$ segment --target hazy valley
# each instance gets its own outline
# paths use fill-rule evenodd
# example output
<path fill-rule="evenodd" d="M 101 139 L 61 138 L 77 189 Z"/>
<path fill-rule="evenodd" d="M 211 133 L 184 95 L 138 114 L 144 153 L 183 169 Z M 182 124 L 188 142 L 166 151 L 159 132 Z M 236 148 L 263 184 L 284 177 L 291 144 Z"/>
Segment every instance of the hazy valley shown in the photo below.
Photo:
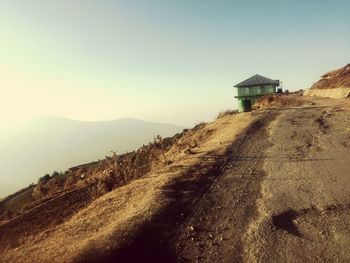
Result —
<path fill-rule="evenodd" d="M 174 125 L 148 122 L 130 118 L 119 119 L 111 121 L 91 122 L 79 121 L 57 117 L 48 117 L 28 122 L 11 134 L 1 139 L 0 164 L 2 168 L 1 174 L 0 197 L 3 197 L 32 183 L 36 183 L 38 179 L 47 173 L 51 174 L 54 171 L 63 172 L 70 167 L 104 158 L 107 155 L 112 155 L 111 151 L 115 151 L 119 154 L 136 149 L 144 144 L 153 141 L 154 136 L 159 135 L 167 137 L 181 131 L 182 127 Z"/>

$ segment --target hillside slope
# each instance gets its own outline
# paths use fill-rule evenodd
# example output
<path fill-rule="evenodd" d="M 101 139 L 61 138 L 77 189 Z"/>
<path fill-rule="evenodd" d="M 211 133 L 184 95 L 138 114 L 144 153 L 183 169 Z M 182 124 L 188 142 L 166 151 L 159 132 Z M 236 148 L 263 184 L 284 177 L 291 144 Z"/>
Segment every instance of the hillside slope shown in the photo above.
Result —
<path fill-rule="evenodd" d="M 322 75 L 320 80 L 314 84 L 312 85 L 311 89 L 325 89 L 342 88 L 340 87 L 346 88 L 350 88 L 350 64 L 347 64 L 347 65 L 339 69 L 334 70 L 326 73 Z"/>
<path fill-rule="evenodd" d="M 181 213 L 176 212 L 174 219 L 181 219 L 188 210 L 193 199 L 192 194 L 196 195 L 205 190 L 217 171 L 225 160 L 225 153 L 237 136 L 241 133 L 258 117 L 248 114 L 228 115 L 213 123 L 199 125 L 172 138 L 160 139 L 151 144 L 131 153 L 120 156 L 111 157 L 102 162 L 72 169 L 64 178 L 65 183 L 60 183 L 56 177 L 31 189 L 32 199 L 15 213 L 7 214 L 0 225 L 0 252 L 4 261 L 28 262 L 35 258 L 36 262 L 69 262 L 101 259 L 131 242 L 147 223 L 157 219 L 161 214 L 171 212 L 171 207 L 179 209 L 182 202 L 187 202 Z M 9 208 L 8 204 L 14 196 L 6 200 L 0 206 L 4 212 Z M 75 181 L 71 186 L 66 182 Z M 213 174 L 209 179 L 210 170 Z M 198 182 L 203 189 L 198 188 Z"/>
<path fill-rule="evenodd" d="M 4 215 L 0 224 L 0 252 L 3 262 L 128 262 L 347 262 L 350 258 L 348 248 L 349 240 L 350 168 L 350 101 L 288 95 L 284 99 L 283 106 L 275 100 L 272 107 L 268 105 L 250 113 L 226 114 L 214 122 L 200 125 L 169 138 L 157 140 L 135 152 L 120 156 L 113 156 L 102 161 L 75 168 L 64 178 L 53 178 L 31 189 L 32 193 L 40 193 L 17 213 Z M 0 209 L 6 210 L 6 204 L 10 199 L 0 204 Z"/>
<path fill-rule="evenodd" d="M 147 122 L 135 119 L 127 118 L 119 119 L 111 121 L 99 121 L 95 122 L 79 121 L 58 117 L 47 117 L 41 119 L 30 121 L 4 138 L 0 138 L 1 151 L 0 152 L 0 164 L 2 168 L 2 180 L 14 186 L 10 190 L 0 185 L 0 198 L 6 196 L 16 186 L 17 190 L 33 182 L 37 182 L 38 178 L 47 173 L 51 173 L 54 171 L 64 171 L 72 166 L 91 161 L 103 158 L 112 151 L 116 151 L 120 154 L 125 152 L 134 150 L 146 143 L 152 141 L 154 136 L 158 134 L 164 137 L 171 136 L 183 129 L 183 127 L 168 124 Z"/>

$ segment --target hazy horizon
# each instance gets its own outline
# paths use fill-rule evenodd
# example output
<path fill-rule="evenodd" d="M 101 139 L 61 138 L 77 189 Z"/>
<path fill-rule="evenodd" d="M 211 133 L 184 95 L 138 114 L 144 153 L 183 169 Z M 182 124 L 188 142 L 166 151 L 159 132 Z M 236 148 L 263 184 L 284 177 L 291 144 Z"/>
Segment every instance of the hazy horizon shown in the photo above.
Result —
<path fill-rule="evenodd" d="M 160 124 L 164 124 L 177 126 L 185 128 L 189 128 L 201 122 L 199 122 L 189 125 L 183 125 L 174 123 L 166 122 L 155 121 L 151 121 L 144 119 L 132 117 L 122 117 L 110 119 L 90 120 L 82 120 L 76 119 L 69 117 L 54 115 L 44 115 L 42 116 L 34 117 L 19 121 L 17 123 L 13 123 L 5 127 L 1 127 L 0 138 L 0 145 L 2 140 L 5 140 L 19 132 L 23 132 L 23 127 L 32 126 L 37 122 L 45 121 L 46 120 L 50 121 L 57 120 L 65 120 L 74 122 L 87 123 L 105 123 L 124 120 L 133 120 L 147 123 Z"/>
<path fill-rule="evenodd" d="M 164 137 L 173 136 L 176 132 L 181 132 L 184 127 L 163 123 L 157 123 L 149 122 L 132 118 L 124 118 L 108 121 L 99 121 L 95 122 L 87 121 L 79 121 L 55 116 L 43 118 L 28 122 L 19 129 L 5 136 L 0 136 L 0 143 L 1 147 L 0 156 L 1 171 L 0 182 L 0 198 L 32 183 L 36 183 L 39 177 L 47 173 L 51 174 L 54 171 L 65 171 L 71 167 L 102 159 L 107 155 L 111 155 L 111 151 L 115 151 L 119 154 L 132 151 L 137 149 L 143 145 L 147 145 L 158 134 Z"/>
<path fill-rule="evenodd" d="M 263 1 L 173 1 L 86 1 L 0 0 L 0 27 L 2 34 L 0 45 L 0 89 L 1 93 L 0 114 L 0 128 L 29 119 L 50 115 L 61 116 L 74 119 L 95 121 L 128 117 L 187 126 L 213 119 L 219 111 L 236 107 L 233 85 L 255 74 L 260 74 L 270 78 L 282 80 L 285 89 L 293 90 L 307 88 L 325 72 L 342 66 L 349 62 L 350 32 L 349 1 Z"/>

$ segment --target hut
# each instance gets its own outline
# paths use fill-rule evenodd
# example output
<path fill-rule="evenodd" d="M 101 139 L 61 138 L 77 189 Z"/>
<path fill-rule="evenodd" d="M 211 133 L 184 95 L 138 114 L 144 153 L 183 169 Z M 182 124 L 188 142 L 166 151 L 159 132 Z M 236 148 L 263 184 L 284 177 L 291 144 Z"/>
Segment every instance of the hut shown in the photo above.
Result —
<path fill-rule="evenodd" d="M 237 96 L 234 97 L 238 99 L 239 112 L 243 112 L 250 111 L 253 105 L 257 98 L 264 95 L 276 93 L 277 92 L 277 88 L 280 84 L 280 80 L 274 80 L 261 76 L 257 74 L 235 85 L 237 89 Z"/>

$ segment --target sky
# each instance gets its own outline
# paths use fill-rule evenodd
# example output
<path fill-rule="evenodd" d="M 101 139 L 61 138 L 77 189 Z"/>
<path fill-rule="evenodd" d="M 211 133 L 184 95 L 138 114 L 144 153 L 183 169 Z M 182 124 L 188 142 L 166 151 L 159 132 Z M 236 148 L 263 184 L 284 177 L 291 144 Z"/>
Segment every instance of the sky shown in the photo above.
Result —
<path fill-rule="evenodd" d="M 199 122 L 212 120 L 220 110 L 237 108 L 233 85 L 255 74 L 282 80 L 284 89 L 294 90 L 310 87 L 324 72 L 341 67 L 350 62 L 350 0 L 285 0 L 243 1 L 139 0 L 115 1 L 107 0 L 0 0 L 0 125 L 1 129 L 29 119 L 52 115 L 90 121 L 115 119 L 123 117 L 132 117 L 145 120 L 189 126 Z"/>

